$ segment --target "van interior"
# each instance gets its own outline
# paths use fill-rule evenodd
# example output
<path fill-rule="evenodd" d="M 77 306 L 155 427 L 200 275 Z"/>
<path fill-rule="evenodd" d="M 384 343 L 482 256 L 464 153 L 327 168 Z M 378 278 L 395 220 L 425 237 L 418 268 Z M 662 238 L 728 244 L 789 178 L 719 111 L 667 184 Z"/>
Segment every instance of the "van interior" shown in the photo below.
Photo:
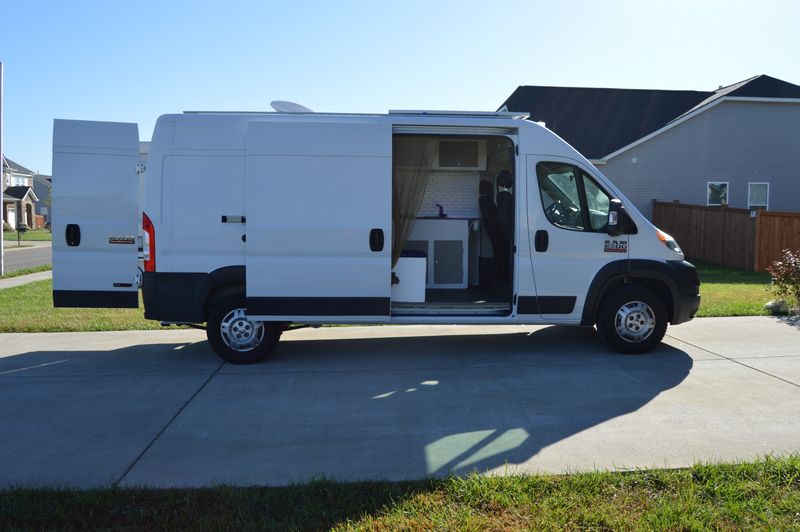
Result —
<path fill-rule="evenodd" d="M 515 224 L 515 148 L 512 139 L 502 136 L 398 135 L 393 135 L 392 200 L 392 296 L 391 311 L 394 316 L 435 315 L 484 316 L 503 316 L 511 313 L 513 288 L 513 251 Z"/>

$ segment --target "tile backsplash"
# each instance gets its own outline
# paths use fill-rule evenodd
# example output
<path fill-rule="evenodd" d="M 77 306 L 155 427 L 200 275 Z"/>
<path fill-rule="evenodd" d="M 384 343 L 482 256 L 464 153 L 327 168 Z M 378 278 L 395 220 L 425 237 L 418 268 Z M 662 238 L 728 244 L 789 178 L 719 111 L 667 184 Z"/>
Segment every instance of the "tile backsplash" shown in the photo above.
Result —
<path fill-rule="evenodd" d="M 418 216 L 438 216 L 437 202 L 442 205 L 446 214 L 450 217 L 469 217 L 480 218 L 480 212 L 478 198 L 478 193 L 480 174 L 476 172 L 463 173 L 448 172 L 444 173 L 432 173 L 430 177 L 424 198 Z"/>

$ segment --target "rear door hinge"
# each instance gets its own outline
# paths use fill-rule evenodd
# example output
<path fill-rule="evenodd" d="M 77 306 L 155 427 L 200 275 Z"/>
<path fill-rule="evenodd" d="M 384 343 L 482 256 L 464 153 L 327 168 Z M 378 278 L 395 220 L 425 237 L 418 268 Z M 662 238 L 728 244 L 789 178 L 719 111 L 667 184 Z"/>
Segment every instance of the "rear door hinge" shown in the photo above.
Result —
<path fill-rule="evenodd" d="M 138 162 L 136 166 L 136 174 L 139 175 L 145 173 L 146 169 L 146 164 L 142 162 Z"/>

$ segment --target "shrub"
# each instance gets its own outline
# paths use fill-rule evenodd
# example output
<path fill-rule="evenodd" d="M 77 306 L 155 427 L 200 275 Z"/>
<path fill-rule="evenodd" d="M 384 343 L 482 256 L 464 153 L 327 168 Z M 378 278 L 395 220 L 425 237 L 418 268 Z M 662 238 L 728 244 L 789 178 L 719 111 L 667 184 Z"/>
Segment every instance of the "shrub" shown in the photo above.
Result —
<path fill-rule="evenodd" d="M 793 299 L 795 304 L 800 304 L 800 250 L 793 251 L 788 249 L 784 249 L 779 260 L 773 262 L 767 269 L 772 278 L 771 289 L 778 297 Z"/>

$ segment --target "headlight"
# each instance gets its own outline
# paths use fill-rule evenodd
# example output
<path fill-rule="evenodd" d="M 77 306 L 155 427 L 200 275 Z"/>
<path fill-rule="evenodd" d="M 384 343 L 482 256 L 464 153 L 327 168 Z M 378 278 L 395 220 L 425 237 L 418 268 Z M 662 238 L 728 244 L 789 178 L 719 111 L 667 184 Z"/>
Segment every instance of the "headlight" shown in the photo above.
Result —
<path fill-rule="evenodd" d="M 657 235 L 660 241 L 668 248 L 676 253 L 681 254 L 683 253 L 676 241 L 669 235 L 657 228 Z"/>

